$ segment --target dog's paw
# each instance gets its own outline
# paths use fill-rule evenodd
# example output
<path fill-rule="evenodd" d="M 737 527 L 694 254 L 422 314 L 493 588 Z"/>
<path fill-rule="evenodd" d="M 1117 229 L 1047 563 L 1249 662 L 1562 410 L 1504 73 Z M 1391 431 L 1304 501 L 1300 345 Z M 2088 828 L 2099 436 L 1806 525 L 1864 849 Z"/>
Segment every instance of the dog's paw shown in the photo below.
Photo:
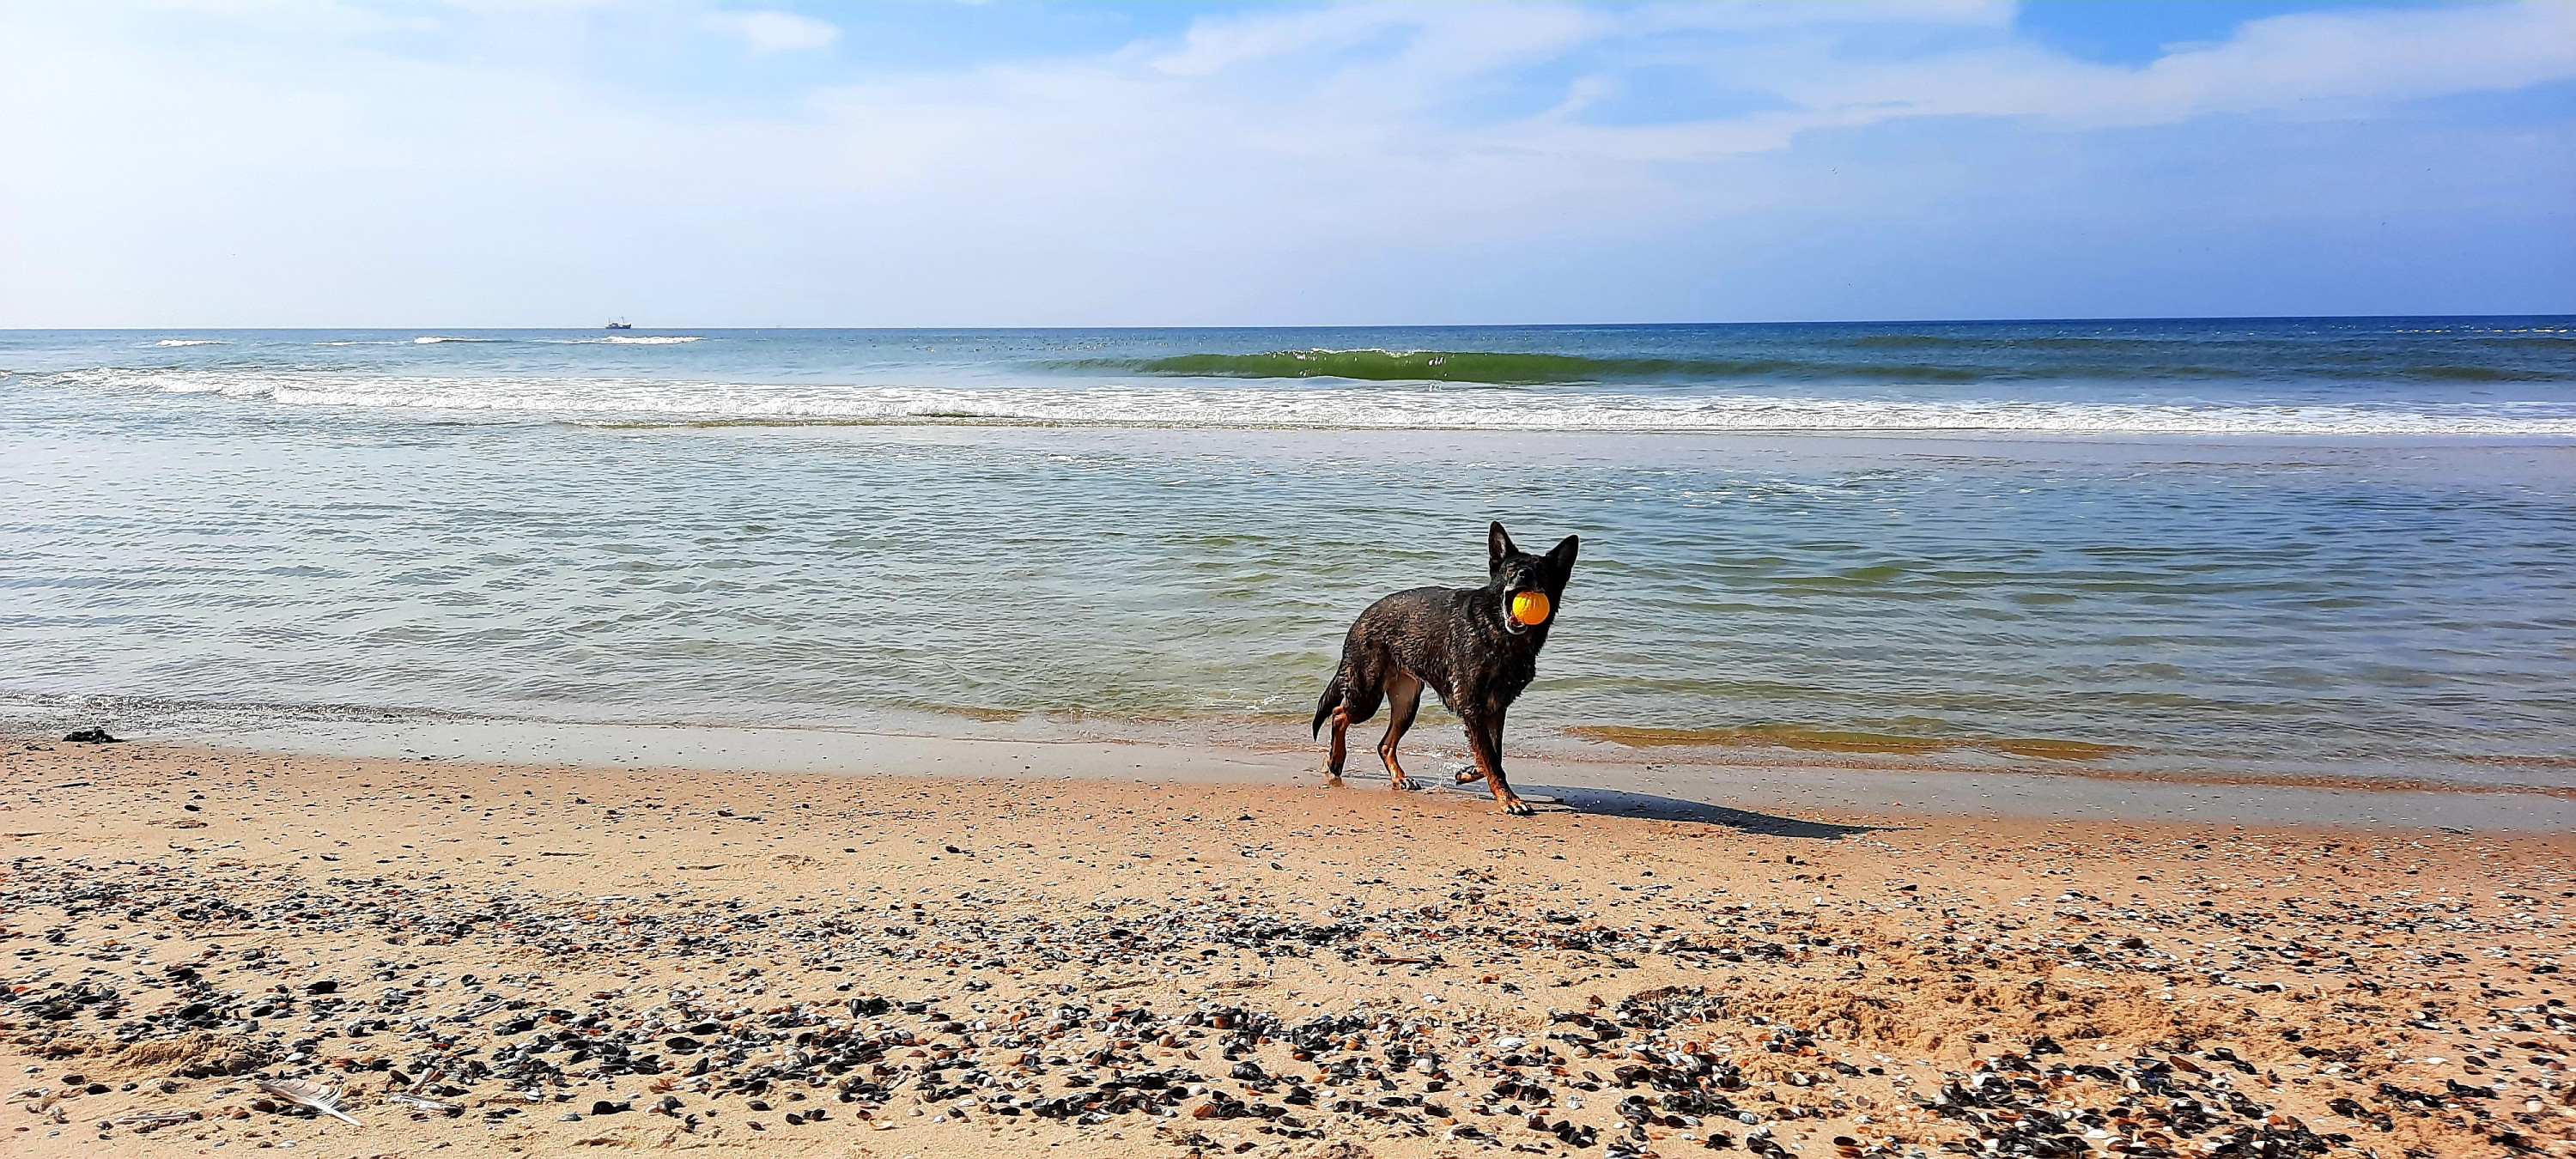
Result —
<path fill-rule="evenodd" d="M 1337 774 L 1328 773 L 1326 775 L 1326 787 L 1338 788 L 1343 787 L 1345 783 L 1343 778 Z"/>
<path fill-rule="evenodd" d="M 1529 816 L 1534 815 L 1534 809 L 1526 802 L 1516 797 L 1507 801 L 1504 806 L 1504 811 L 1508 814 L 1516 816 Z"/>
<path fill-rule="evenodd" d="M 1481 770 L 1471 765 L 1461 767 L 1454 773 L 1455 783 L 1462 785 L 1476 782 L 1484 779 L 1485 775 Z"/>

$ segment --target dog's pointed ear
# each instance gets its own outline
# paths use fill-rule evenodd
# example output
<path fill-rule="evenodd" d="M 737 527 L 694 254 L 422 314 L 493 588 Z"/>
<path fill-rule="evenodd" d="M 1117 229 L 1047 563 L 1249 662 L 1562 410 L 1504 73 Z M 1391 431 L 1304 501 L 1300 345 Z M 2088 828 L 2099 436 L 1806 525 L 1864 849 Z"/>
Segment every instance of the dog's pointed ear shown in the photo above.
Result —
<path fill-rule="evenodd" d="M 1579 537 L 1569 535 L 1546 554 L 1545 558 L 1560 590 L 1569 577 L 1579 550 Z"/>
<path fill-rule="evenodd" d="M 1498 520 L 1489 525 L 1489 574 L 1498 574 L 1503 561 L 1517 551 L 1516 547 L 1504 527 Z"/>

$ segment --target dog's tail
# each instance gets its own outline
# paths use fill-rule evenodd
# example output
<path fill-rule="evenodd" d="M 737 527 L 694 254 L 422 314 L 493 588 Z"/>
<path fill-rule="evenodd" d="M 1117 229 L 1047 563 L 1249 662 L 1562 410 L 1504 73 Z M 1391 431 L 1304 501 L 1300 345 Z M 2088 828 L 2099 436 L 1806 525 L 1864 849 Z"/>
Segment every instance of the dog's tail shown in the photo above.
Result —
<path fill-rule="evenodd" d="M 1346 681 L 1344 672 L 1338 669 L 1321 694 L 1313 720 L 1312 735 L 1319 738 L 1321 726 L 1344 701 L 1346 696 Z"/>

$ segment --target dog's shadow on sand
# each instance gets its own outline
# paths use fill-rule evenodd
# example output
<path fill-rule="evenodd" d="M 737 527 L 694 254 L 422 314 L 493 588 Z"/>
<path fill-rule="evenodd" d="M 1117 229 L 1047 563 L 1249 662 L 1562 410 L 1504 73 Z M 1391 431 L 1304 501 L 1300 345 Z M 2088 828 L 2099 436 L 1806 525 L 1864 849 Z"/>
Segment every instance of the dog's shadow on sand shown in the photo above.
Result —
<path fill-rule="evenodd" d="M 1579 813 L 1719 825 L 1759 835 L 1829 840 L 1882 830 L 1888 827 L 1821 822 L 1772 815 L 1700 802 L 1618 790 L 1529 785 L 1530 792 L 1557 798 L 1558 806 L 1539 806 L 1541 812 L 1561 810 Z"/>

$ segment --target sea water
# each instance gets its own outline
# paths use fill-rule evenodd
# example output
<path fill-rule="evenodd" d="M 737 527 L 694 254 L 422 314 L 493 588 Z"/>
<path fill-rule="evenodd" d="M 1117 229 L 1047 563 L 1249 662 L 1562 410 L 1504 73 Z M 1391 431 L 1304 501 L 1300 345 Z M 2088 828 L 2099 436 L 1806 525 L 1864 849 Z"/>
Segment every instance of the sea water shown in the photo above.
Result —
<path fill-rule="evenodd" d="M 1500 518 L 1529 551 L 1580 534 L 1582 554 L 1536 683 L 1512 716 L 1513 744 L 1986 753 L 2012 759 L 2576 782 L 2576 318 L 2457 318 L 1313 330 L 899 331 L 0 331 L 0 703 L 844 726 L 978 727 L 1022 719 L 1088 731 L 1179 730 L 1261 743 L 1298 743 L 1351 616 L 1390 589 L 1482 582 L 1486 523 Z"/>

